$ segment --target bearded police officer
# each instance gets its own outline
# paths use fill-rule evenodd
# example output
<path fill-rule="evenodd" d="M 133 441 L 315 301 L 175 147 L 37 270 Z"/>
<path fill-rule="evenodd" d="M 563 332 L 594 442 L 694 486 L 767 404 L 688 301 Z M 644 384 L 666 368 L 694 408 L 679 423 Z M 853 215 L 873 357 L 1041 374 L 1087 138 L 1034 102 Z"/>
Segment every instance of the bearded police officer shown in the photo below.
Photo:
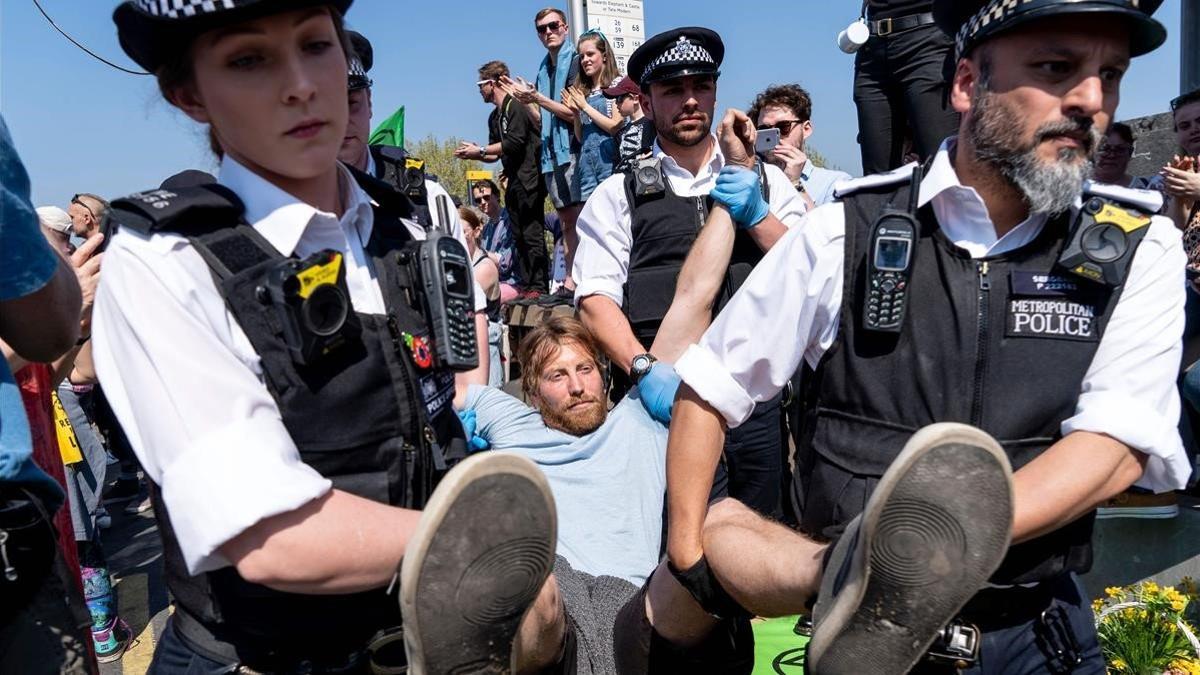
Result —
<path fill-rule="evenodd" d="M 426 229 L 408 196 L 336 160 L 346 126 L 347 66 L 341 17 L 351 0 L 141 0 L 122 3 L 114 14 L 122 47 L 157 78 L 169 102 L 210 127 L 223 152 L 216 184 L 141 192 L 113 203 L 113 217 L 121 226 L 106 254 L 119 270 L 98 292 L 95 323 L 95 359 L 109 399 L 151 482 L 175 610 L 157 647 L 152 672 L 360 673 L 407 664 L 415 672 L 460 672 L 489 663 L 508 665 L 521 618 L 545 581 L 554 555 L 555 511 L 546 481 L 530 462 L 493 452 L 466 459 L 463 428 L 451 407 L 457 378 L 469 378 L 476 353 L 469 263 L 461 243 Z M 400 560 L 399 603 L 392 593 Z M 448 609 L 447 596 L 463 600 Z"/>
<path fill-rule="evenodd" d="M 708 485 L 725 427 L 737 428 L 757 404 L 776 394 L 799 364 L 806 366 L 795 466 L 795 515 L 808 538 L 835 538 L 863 507 L 908 436 L 930 422 L 960 422 L 977 426 L 997 439 L 1014 466 L 1011 547 L 986 587 L 949 605 L 946 617 L 924 609 L 958 588 L 958 553 L 983 525 L 965 517 L 986 495 L 931 510 L 918 498 L 900 528 L 908 535 L 872 549 L 871 558 L 913 554 L 915 561 L 902 578 L 924 584 L 922 594 L 876 596 L 873 606 L 845 609 L 863 558 L 833 556 L 824 572 L 808 666 L 819 672 L 846 672 L 829 659 L 828 636 L 861 629 L 878 639 L 855 654 L 868 672 L 903 672 L 917 659 L 887 640 L 898 633 L 928 646 L 932 619 L 948 621 L 942 661 L 978 672 L 1104 672 L 1089 605 L 1075 578 L 1091 566 L 1094 507 L 1134 483 L 1158 491 L 1182 488 L 1191 470 L 1175 428 L 1180 407 L 1175 387 L 1184 317 L 1184 257 L 1176 229 L 1160 216 L 1158 194 L 1086 183 L 1095 149 L 1113 116 L 1130 59 L 1161 46 L 1167 32 L 1151 15 L 1160 3 L 1131 0 L 942 1 L 936 4 L 937 21 L 957 42 L 951 103 L 963 117 L 958 136 L 947 140 L 929 164 L 840 184 L 841 202 L 819 208 L 774 247 L 700 341 L 675 364 L 684 384 L 675 409 L 668 454 L 669 560 L 679 570 L 707 566 L 726 592 L 750 611 L 768 615 L 802 610 L 814 565 L 783 552 L 810 540 L 763 521 L 729 500 L 707 507 Z M 954 478 L 972 484 L 976 474 L 962 470 Z"/>
<path fill-rule="evenodd" d="M 656 367 L 648 351 L 671 302 L 678 272 L 714 200 L 737 203 L 732 210 L 739 229 L 718 306 L 723 305 L 761 257 L 805 212 L 805 203 L 782 171 L 773 165 L 758 163 L 756 171 L 735 171 L 711 131 L 724 44 L 718 34 L 702 27 L 673 29 L 651 37 L 629 58 L 629 75 L 640 86 L 646 115 L 654 124 L 658 135 L 650 157 L 641 159 L 629 173 L 611 176 L 597 188 L 578 218 L 579 242 L 572 275 L 577 284 L 575 299 L 582 319 L 615 366 L 614 377 L 619 394 L 643 377 L 662 378 L 668 370 Z M 765 514 L 775 514 L 779 503 L 782 466 L 780 407 L 777 399 L 764 403 L 749 423 L 731 435 L 728 447 L 730 492 Z M 755 190 L 742 189 L 752 183 Z"/>

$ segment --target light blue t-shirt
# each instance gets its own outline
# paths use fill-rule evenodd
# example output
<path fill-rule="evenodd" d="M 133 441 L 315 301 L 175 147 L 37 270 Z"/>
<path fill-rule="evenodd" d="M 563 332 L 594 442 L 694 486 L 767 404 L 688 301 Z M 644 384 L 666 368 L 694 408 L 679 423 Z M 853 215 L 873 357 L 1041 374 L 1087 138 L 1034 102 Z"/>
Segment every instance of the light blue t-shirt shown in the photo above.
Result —
<path fill-rule="evenodd" d="M 549 481 L 558 508 L 558 552 L 576 569 L 595 576 L 607 575 L 624 579 L 640 587 L 659 563 L 664 499 L 667 428 L 651 418 L 633 390 L 609 414 L 605 422 L 593 433 L 579 437 L 546 427 L 539 412 L 502 391 L 491 388 L 471 386 L 465 408 L 476 412 L 477 435 L 489 441 L 493 450 L 522 454 L 537 463 Z"/>
<path fill-rule="evenodd" d="M 0 117 L 0 300 L 12 300 L 32 294 L 46 285 L 56 272 L 58 261 L 39 229 L 38 220 L 30 201 L 30 185 L 28 176 L 16 152 L 6 124 Z M 5 360 L 0 357 L 0 482 L 13 482 L 37 490 L 55 510 L 62 494 L 57 484 L 33 463 L 31 434 L 19 389 Z M 37 318 L 30 316 L 25 319 L 33 322 Z"/>
<path fill-rule="evenodd" d="M 834 189 L 836 183 L 842 180 L 847 180 L 851 178 L 850 174 L 841 171 L 831 170 L 816 166 L 810 159 L 805 165 L 801 173 L 801 179 L 808 194 L 813 199 L 814 205 L 818 207 L 831 202 L 835 200 Z"/>

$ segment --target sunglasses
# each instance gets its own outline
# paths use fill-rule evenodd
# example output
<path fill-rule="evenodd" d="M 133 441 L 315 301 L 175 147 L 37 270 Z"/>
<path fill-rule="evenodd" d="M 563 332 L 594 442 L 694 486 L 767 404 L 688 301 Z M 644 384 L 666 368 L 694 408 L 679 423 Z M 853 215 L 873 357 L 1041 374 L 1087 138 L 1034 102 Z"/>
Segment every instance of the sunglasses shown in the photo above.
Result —
<path fill-rule="evenodd" d="M 80 199 L 81 195 L 77 194 L 71 198 L 70 204 L 78 205 L 84 208 L 95 221 L 97 219 L 95 213 L 91 207 L 90 207 Z"/>
<path fill-rule="evenodd" d="M 761 131 L 773 128 L 779 130 L 782 136 L 788 136 L 796 126 L 804 123 L 803 121 L 797 120 L 784 120 L 768 125 L 758 125 L 756 129 Z"/>
<path fill-rule="evenodd" d="M 557 32 L 564 24 L 560 21 L 552 21 L 545 24 L 535 26 L 538 33 L 540 34 L 544 34 L 548 32 Z"/>

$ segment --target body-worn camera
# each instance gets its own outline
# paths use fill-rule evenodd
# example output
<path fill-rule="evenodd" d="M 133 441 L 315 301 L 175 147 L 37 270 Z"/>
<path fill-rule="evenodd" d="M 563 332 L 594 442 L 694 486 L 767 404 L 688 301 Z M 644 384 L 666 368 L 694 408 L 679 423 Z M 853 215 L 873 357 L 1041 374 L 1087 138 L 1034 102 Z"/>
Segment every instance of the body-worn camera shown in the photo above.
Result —
<path fill-rule="evenodd" d="M 415 243 L 400 259 L 408 265 L 410 276 L 419 290 L 416 297 L 427 319 L 432 333 L 434 352 L 439 367 L 457 371 L 469 371 L 479 366 L 479 358 L 474 319 L 474 294 L 473 277 L 467 251 L 457 239 L 434 230 L 425 241 Z"/>
<path fill-rule="evenodd" d="M 1127 208 L 1122 205 L 1094 195 L 1085 202 L 1074 225 L 1070 239 L 1058 262 L 1061 267 L 1078 276 L 1111 287 L 1122 286 L 1127 276 L 1138 244 L 1148 231 L 1152 220 L 1149 214 Z"/>
<path fill-rule="evenodd" d="M 425 179 L 426 181 L 425 164 L 423 160 L 411 157 L 401 148 L 392 146 L 379 146 L 379 156 L 383 159 L 381 163 L 383 169 L 382 180 L 393 186 L 399 191 L 415 201 L 424 202 L 426 196 Z"/>
<path fill-rule="evenodd" d="M 327 248 L 302 260 L 292 259 L 283 260 L 267 273 L 266 284 L 259 290 L 266 292 L 261 298 L 274 307 L 278 314 L 286 343 L 294 360 L 303 365 L 311 365 L 324 356 L 338 349 L 360 333 L 361 328 L 352 307 L 345 280 L 345 271 L 342 254 Z"/>
<path fill-rule="evenodd" d="M 662 194 L 666 189 L 659 158 L 655 157 L 644 157 L 639 159 L 634 167 L 635 191 L 638 196 L 645 196 Z"/>

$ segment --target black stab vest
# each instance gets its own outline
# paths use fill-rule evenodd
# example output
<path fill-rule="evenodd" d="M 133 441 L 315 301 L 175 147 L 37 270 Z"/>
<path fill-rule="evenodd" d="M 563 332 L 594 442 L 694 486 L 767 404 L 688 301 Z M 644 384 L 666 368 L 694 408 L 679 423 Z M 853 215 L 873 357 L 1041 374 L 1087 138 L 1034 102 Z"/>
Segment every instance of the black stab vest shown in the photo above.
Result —
<path fill-rule="evenodd" d="M 406 290 L 419 288 L 396 258 L 413 239 L 400 218 L 420 219 L 409 202 L 386 186 L 355 172 L 356 179 L 381 206 L 375 207 L 373 233 L 366 247 L 388 310 L 387 315 L 358 314 L 362 333 L 327 358 L 305 367 L 292 361 L 276 314 L 258 298 L 265 270 L 283 256 L 247 225 L 228 223 L 189 238 L 209 264 L 219 292 L 261 359 L 265 382 L 281 413 L 282 420 L 305 463 L 333 482 L 333 488 L 385 504 L 420 509 L 449 465 L 466 456 L 462 428 L 448 400 L 441 407 L 429 405 L 422 391 L 453 395 L 453 373 L 420 368 L 404 343 L 402 335 L 430 336 L 425 316 L 408 302 Z M 397 599 L 383 588 L 349 595 L 306 595 L 280 592 L 242 579 L 233 566 L 197 576 L 189 576 L 165 508 L 155 488 L 155 512 L 164 540 L 167 585 L 177 602 L 180 628 L 192 648 L 218 660 L 232 659 L 266 669 L 294 658 L 340 658 L 363 649 L 378 631 L 401 624 Z"/>
<path fill-rule="evenodd" d="M 663 175 L 665 191 L 654 195 L 637 196 L 634 174 L 630 171 L 625 178 L 625 190 L 631 213 L 631 243 L 627 279 L 624 288 L 623 310 L 635 335 L 644 346 L 650 346 L 673 300 L 677 279 L 683 264 L 712 206 L 712 198 L 708 196 L 678 197 L 671 189 L 670 181 Z M 738 229 L 725 280 L 714 305 L 714 316 L 720 311 L 749 275 L 764 254 L 745 230 Z M 763 176 L 764 199 L 768 195 Z"/>
<path fill-rule="evenodd" d="M 1050 220 L 1033 242 L 1003 254 L 976 261 L 946 238 L 929 207 L 922 208 L 906 320 L 899 336 L 862 330 L 861 321 L 870 233 L 874 220 L 886 204 L 907 204 L 908 184 L 863 191 L 846 197 L 844 292 L 837 338 L 814 372 L 805 372 L 792 500 L 802 531 L 818 536 L 831 536 L 862 511 L 879 478 L 917 429 L 935 422 L 960 422 L 977 426 L 998 439 L 1016 470 L 1030 462 L 1061 437 L 1060 424 L 1075 413 L 1082 383 L 1121 291 L 1079 279 L 1055 267 L 1070 231 L 1069 213 Z M 1085 572 L 1091 567 L 1094 511 L 1043 537 L 1013 546 L 992 581 L 1004 584 L 1043 581 L 1065 572 Z"/>

